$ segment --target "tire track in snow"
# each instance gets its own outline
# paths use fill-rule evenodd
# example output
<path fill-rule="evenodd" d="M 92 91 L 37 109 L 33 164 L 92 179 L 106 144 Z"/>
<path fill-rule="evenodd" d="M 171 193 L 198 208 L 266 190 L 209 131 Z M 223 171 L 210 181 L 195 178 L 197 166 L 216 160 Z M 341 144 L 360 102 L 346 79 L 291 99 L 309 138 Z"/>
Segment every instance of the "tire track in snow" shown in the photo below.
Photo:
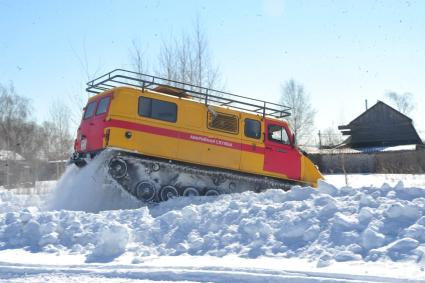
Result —
<path fill-rule="evenodd" d="M 375 282 L 397 283 L 402 282 L 414 283 L 425 282 L 424 280 L 385 277 L 324 272 L 291 271 L 287 270 L 272 270 L 256 268 L 229 268 L 213 266 L 193 267 L 158 266 L 122 265 L 78 265 L 74 266 L 36 265 L 22 265 L 16 264 L 0 263 L 0 280 L 8 282 L 22 282 L 41 277 L 50 282 L 59 282 L 65 278 L 70 279 L 74 277 L 86 280 L 100 280 L 105 279 L 126 280 L 124 279 L 135 280 L 166 281 L 177 282 L 185 281 L 188 282 L 215 282 L 219 283 L 232 282 L 265 282 L 318 283 L 316 282 L 327 283 L 335 282 L 342 283 L 352 283 Z"/>

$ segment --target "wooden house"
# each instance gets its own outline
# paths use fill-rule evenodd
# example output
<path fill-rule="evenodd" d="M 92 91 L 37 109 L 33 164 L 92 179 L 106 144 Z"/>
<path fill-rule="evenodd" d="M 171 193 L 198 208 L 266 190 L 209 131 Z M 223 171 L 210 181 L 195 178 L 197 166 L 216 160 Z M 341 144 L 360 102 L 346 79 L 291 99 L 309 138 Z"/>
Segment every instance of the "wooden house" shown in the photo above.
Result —
<path fill-rule="evenodd" d="M 422 144 L 422 141 L 414 127 L 411 119 L 405 115 L 381 101 L 378 101 L 375 105 L 368 109 L 363 113 L 352 121 L 347 125 L 339 126 L 338 129 L 341 130 L 342 134 L 351 136 L 345 141 L 345 146 L 353 148 L 384 146 L 392 146 L 412 144 Z"/>

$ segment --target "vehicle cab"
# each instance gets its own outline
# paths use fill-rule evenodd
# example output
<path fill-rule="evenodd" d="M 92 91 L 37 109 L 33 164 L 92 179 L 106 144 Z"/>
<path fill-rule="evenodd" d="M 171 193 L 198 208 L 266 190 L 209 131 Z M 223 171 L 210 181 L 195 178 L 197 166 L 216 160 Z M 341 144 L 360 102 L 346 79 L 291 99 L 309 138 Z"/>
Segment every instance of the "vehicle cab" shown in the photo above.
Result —
<path fill-rule="evenodd" d="M 106 127 L 110 105 L 113 98 L 113 93 L 111 92 L 106 93 L 97 95 L 89 99 L 87 105 L 83 109 L 83 114 L 81 122 L 77 132 L 77 137 L 74 144 L 74 149 L 77 154 L 83 154 L 87 153 L 93 155 L 104 148 L 104 138 L 105 134 L 104 131 Z"/>

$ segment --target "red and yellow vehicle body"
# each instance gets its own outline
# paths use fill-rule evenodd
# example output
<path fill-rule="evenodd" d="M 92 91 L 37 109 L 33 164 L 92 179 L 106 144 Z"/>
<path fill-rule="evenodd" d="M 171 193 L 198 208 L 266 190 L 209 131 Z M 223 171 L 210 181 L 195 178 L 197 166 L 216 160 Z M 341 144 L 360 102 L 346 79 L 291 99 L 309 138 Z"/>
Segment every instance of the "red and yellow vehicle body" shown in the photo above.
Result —
<path fill-rule="evenodd" d="M 80 154 L 96 153 L 106 148 L 112 148 L 140 154 L 146 156 L 223 169 L 260 176 L 267 176 L 284 180 L 291 180 L 308 185 L 317 186 L 317 181 L 323 177 L 313 163 L 297 149 L 287 122 L 258 114 L 246 112 L 223 106 L 208 106 L 187 96 L 178 96 L 167 94 L 173 92 L 160 90 L 139 89 L 128 87 L 116 87 L 89 98 L 75 142 L 75 151 Z"/>

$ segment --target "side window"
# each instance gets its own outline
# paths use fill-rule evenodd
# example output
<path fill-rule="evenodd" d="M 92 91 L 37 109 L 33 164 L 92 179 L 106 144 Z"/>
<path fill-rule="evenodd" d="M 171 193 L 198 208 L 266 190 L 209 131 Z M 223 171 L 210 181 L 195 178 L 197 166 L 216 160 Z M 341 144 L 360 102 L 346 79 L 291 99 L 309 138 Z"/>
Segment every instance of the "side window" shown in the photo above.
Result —
<path fill-rule="evenodd" d="M 261 124 L 259 121 L 246 118 L 248 119 L 245 119 L 244 133 L 246 137 L 257 139 L 259 139 L 261 136 Z"/>
<path fill-rule="evenodd" d="M 268 128 L 268 139 L 272 141 L 284 144 L 290 144 L 289 138 L 286 131 L 284 127 L 277 125 L 269 125 Z"/>
<path fill-rule="evenodd" d="M 139 98 L 138 112 L 140 116 L 149 117 L 151 117 L 151 109 L 152 101 L 150 98 L 140 97 Z"/>
<path fill-rule="evenodd" d="M 96 101 L 94 101 L 90 103 L 86 106 L 85 114 L 84 112 L 83 119 L 87 119 L 92 117 L 95 111 L 96 107 Z"/>
<path fill-rule="evenodd" d="M 139 97 L 138 112 L 140 116 L 156 119 L 169 122 L 177 122 L 177 106 L 175 103 L 154 99 L 143 97 Z"/>
<path fill-rule="evenodd" d="M 110 98 L 109 96 L 101 99 L 97 108 L 96 115 L 100 115 L 106 113 L 107 111 L 108 106 L 109 104 Z"/>

